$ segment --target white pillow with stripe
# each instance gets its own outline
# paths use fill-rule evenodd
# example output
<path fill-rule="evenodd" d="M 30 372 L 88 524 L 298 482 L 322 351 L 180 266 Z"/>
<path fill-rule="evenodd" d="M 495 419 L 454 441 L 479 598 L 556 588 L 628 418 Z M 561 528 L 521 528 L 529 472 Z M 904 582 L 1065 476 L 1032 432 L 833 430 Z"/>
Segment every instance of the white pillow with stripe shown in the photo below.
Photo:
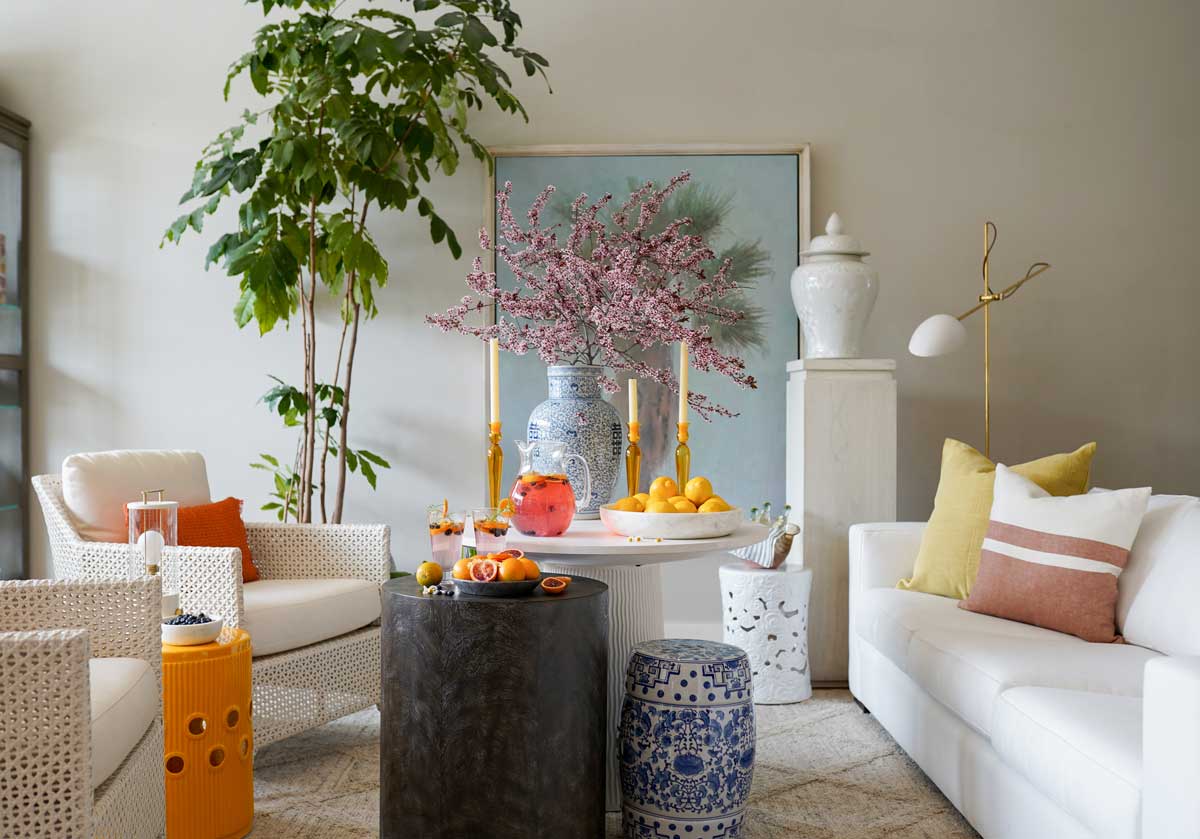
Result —
<path fill-rule="evenodd" d="M 998 464 L 989 526 L 982 547 L 979 571 L 968 598 L 960 603 L 961 608 L 1076 635 L 1089 641 L 1110 642 L 1117 639 L 1115 619 L 1118 590 L 1117 579 L 1124 568 L 1151 494 L 1149 487 L 1062 497 L 1051 496 L 1034 482 Z"/>

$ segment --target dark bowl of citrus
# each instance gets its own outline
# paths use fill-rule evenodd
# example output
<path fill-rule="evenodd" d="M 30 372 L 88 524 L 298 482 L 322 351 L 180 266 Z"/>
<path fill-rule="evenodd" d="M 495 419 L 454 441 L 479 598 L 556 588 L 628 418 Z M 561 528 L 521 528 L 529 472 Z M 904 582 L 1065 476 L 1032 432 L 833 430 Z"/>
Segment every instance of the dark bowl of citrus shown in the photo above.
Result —
<path fill-rule="evenodd" d="M 510 597 L 528 594 L 536 590 L 541 580 L 540 568 L 519 550 L 511 549 L 497 553 L 484 554 L 459 560 L 455 565 L 452 576 L 457 590 L 464 594 L 483 596 Z"/>

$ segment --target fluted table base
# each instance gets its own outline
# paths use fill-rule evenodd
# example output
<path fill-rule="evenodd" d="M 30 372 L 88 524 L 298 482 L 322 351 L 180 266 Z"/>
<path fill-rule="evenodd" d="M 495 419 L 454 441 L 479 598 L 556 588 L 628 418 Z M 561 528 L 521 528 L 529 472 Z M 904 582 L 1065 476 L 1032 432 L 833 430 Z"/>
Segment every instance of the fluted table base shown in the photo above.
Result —
<path fill-rule="evenodd" d="M 544 572 L 588 577 L 605 583 L 609 588 L 608 734 L 606 746 L 606 810 L 613 812 L 621 810 L 621 795 L 618 758 L 616 747 L 624 690 L 625 670 L 634 646 L 639 643 L 664 637 L 665 632 L 663 610 L 661 573 L 659 565 L 583 566 L 573 563 L 557 563 L 548 561 L 542 563 Z"/>

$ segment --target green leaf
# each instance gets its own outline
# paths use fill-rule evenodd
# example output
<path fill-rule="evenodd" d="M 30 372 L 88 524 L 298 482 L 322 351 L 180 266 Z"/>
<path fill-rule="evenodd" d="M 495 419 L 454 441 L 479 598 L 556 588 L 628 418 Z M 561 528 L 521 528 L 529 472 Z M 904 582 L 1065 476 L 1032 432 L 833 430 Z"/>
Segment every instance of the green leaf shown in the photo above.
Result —
<path fill-rule="evenodd" d="M 359 457 L 367 460 L 383 468 L 391 468 L 390 463 L 379 456 L 371 452 L 364 449 L 359 449 L 358 452 Z"/>
<path fill-rule="evenodd" d="M 373 490 L 376 490 L 377 477 L 370 463 L 367 460 L 363 459 L 359 461 L 360 470 L 362 474 L 366 479 Z"/>
<path fill-rule="evenodd" d="M 279 465 L 279 461 L 273 456 L 266 453 L 260 453 L 260 458 L 265 461 L 276 467 L 280 466 Z"/>

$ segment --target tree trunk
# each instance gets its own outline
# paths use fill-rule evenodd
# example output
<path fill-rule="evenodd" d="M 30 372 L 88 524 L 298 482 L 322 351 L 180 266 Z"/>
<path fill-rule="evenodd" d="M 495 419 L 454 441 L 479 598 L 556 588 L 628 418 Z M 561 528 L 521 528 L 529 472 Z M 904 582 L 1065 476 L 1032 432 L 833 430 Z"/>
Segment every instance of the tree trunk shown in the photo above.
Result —
<path fill-rule="evenodd" d="M 352 370 L 356 351 L 357 335 L 361 310 L 361 304 L 354 300 L 353 307 L 353 318 L 350 329 L 350 341 L 347 357 L 338 454 L 338 484 L 331 523 L 341 524 L 347 472 L 346 453 L 351 400 Z M 352 285 L 350 296 L 353 301 Z"/>

